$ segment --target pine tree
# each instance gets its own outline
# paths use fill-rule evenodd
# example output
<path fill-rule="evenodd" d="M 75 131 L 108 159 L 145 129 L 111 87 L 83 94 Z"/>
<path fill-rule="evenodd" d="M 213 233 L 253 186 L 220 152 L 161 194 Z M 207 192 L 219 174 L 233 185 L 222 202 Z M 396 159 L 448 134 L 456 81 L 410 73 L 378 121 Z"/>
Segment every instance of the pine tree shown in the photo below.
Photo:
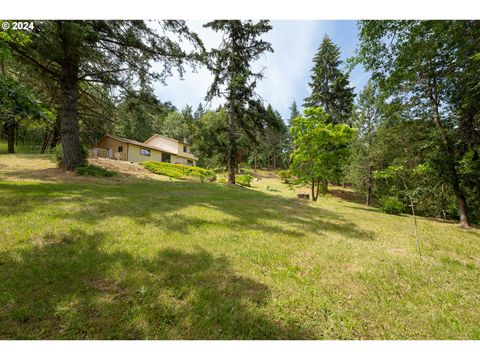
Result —
<path fill-rule="evenodd" d="M 349 74 L 343 72 L 340 68 L 341 64 L 339 47 L 333 43 L 326 34 L 313 60 L 314 64 L 312 70 L 311 82 L 309 84 L 311 91 L 311 95 L 305 99 L 304 107 L 323 107 L 328 116 L 329 121 L 334 124 L 345 123 L 349 123 L 349 119 L 352 113 L 354 96 L 353 88 L 349 86 Z"/>
<path fill-rule="evenodd" d="M 201 102 L 198 106 L 194 113 L 193 117 L 195 121 L 197 121 L 204 115 L 206 111 Z"/>
<path fill-rule="evenodd" d="M 261 72 L 254 72 L 250 65 L 266 51 L 274 52 L 269 43 L 258 38 L 271 29 L 269 22 L 264 20 L 258 22 L 234 20 L 217 20 L 203 25 L 223 34 L 223 40 L 220 48 L 211 50 L 207 65 L 214 76 L 214 80 L 207 94 L 207 100 L 220 96 L 225 97 L 228 116 L 228 136 L 229 142 L 228 151 L 228 180 L 229 184 L 235 184 L 235 174 L 239 152 L 238 143 L 242 133 L 247 134 L 253 138 L 254 136 L 251 125 L 255 125 L 255 121 L 262 119 L 252 116 L 247 116 L 248 113 L 258 107 L 259 102 L 254 100 L 255 94 L 256 81 L 263 77 Z"/>
<path fill-rule="evenodd" d="M 296 101 L 294 100 L 289 108 L 290 112 L 289 124 L 291 124 L 292 119 L 293 119 L 299 116 L 300 114 L 297 107 Z"/>

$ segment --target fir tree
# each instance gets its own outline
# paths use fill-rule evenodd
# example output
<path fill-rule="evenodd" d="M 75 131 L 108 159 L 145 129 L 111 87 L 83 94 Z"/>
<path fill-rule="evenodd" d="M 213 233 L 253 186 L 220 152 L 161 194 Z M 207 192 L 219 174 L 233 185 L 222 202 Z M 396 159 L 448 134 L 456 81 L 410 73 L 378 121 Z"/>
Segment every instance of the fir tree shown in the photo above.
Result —
<path fill-rule="evenodd" d="M 271 44 L 258 38 L 272 28 L 268 21 L 217 20 L 203 25 L 223 34 L 223 40 L 221 46 L 217 49 L 212 49 L 209 55 L 208 67 L 215 77 L 207 95 L 207 100 L 220 96 L 225 97 L 228 116 L 228 178 L 229 184 L 235 184 L 235 172 L 237 168 L 239 139 L 241 134 L 245 133 L 254 138 L 253 128 L 262 119 L 254 116 L 247 116 L 249 112 L 254 111 L 259 106 L 259 102 L 254 100 L 255 94 L 256 81 L 263 77 L 261 72 L 254 72 L 251 67 L 252 62 L 258 59 L 265 51 L 273 51 Z"/>
<path fill-rule="evenodd" d="M 309 84 L 311 91 L 311 95 L 305 99 L 304 107 L 323 107 L 328 116 L 329 121 L 334 124 L 345 123 L 349 123 L 349 119 L 352 113 L 354 96 L 353 88 L 349 86 L 349 75 L 340 69 L 341 64 L 339 47 L 333 43 L 326 34 L 313 60 L 314 64 L 312 70 L 311 82 Z"/>

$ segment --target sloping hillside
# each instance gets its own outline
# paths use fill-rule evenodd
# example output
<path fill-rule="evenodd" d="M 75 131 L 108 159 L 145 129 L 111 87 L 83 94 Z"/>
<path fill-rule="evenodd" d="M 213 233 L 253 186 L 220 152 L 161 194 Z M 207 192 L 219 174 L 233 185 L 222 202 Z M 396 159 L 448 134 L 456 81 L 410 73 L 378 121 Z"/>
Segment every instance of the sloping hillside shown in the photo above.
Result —
<path fill-rule="evenodd" d="M 0 338 L 104 338 L 261 339 L 265 338 L 320 339 L 480 339 L 480 233 L 477 229 L 463 230 L 455 225 L 421 218 L 419 224 L 423 261 L 416 254 L 411 217 L 387 215 L 345 199 L 330 196 L 315 204 L 295 199 L 295 193 L 273 176 L 259 177 L 249 189 L 218 184 L 123 176 L 112 179 L 86 178 L 56 170 L 50 158 L 28 155 L 0 155 Z"/>

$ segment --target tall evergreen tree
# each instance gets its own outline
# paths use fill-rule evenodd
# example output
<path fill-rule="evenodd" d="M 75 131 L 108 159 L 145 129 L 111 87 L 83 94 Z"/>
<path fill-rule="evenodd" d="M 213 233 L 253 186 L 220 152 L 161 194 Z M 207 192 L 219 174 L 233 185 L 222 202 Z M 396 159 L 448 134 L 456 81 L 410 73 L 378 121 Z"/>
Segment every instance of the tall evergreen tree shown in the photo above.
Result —
<path fill-rule="evenodd" d="M 258 106 L 258 102 L 254 101 L 256 81 L 263 77 L 261 72 L 254 72 L 251 66 L 252 62 L 258 59 L 265 51 L 274 51 L 269 43 L 258 38 L 271 29 L 269 22 L 264 20 L 258 22 L 234 20 L 217 20 L 203 25 L 223 34 L 223 39 L 219 49 L 211 49 L 208 67 L 214 76 L 214 80 L 207 94 L 207 100 L 220 96 L 225 97 L 228 116 L 228 136 L 229 142 L 228 151 L 228 180 L 229 184 L 235 184 L 235 174 L 237 166 L 238 146 L 241 130 L 253 137 L 252 125 L 255 126 L 255 117 L 247 117 L 247 113 Z M 253 119 L 253 123 L 248 121 Z"/>
<path fill-rule="evenodd" d="M 194 120 L 197 121 L 201 118 L 206 111 L 202 104 L 203 103 L 199 103 L 199 104 L 193 115 Z"/>
<path fill-rule="evenodd" d="M 378 90 L 371 80 L 359 95 L 357 107 L 353 117 L 353 125 L 357 130 L 357 137 L 353 143 L 352 150 L 352 160 L 349 165 L 348 174 L 348 178 L 352 183 L 355 189 L 365 193 L 365 205 L 370 207 L 372 198 L 372 192 L 374 179 L 373 172 L 374 172 L 373 143 L 378 125 L 382 117 L 382 98 L 378 95 Z"/>
<path fill-rule="evenodd" d="M 300 116 L 300 112 L 299 111 L 295 100 L 294 100 L 289 108 L 290 112 L 289 123 L 290 126 L 292 120 L 297 117 Z"/>
<path fill-rule="evenodd" d="M 323 107 L 325 111 L 329 116 L 327 120 L 334 124 L 345 123 L 349 123 L 350 117 L 352 113 L 354 96 L 353 88 L 349 86 L 349 74 L 340 69 L 341 64 L 339 47 L 333 43 L 326 34 L 313 60 L 313 64 L 311 80 L 309 84 L 311 91 L 311 95 L 305 99 L 304 107 Z"/>

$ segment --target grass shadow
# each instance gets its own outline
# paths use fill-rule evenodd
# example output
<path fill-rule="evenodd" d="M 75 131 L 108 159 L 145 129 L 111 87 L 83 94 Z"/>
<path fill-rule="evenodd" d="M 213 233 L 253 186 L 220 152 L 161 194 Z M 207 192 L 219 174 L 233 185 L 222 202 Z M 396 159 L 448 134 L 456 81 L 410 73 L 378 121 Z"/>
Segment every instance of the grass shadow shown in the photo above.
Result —
<path fill-rule="evenodd" d="M 152 258 L 142 258 L 123 251 L 111 251 L 105 244 L 109 237 L 106 233 L 95 231 L 89 234 L 78 228 L 65 233 L 55 233 L 36 240 L 35 246 L 28 250 L 0 253 L 0 338 L 7 339 L 247 339 L 309 338 L 313 336 L 299 326 L 279 323 L 270 320 L 264 309 L 271 297 L 269 288 L 257 280 L 235 274 L 226 257 L 213 255 L 200 247 L 188 252 L 168 248 L 160 251 Z"/>

